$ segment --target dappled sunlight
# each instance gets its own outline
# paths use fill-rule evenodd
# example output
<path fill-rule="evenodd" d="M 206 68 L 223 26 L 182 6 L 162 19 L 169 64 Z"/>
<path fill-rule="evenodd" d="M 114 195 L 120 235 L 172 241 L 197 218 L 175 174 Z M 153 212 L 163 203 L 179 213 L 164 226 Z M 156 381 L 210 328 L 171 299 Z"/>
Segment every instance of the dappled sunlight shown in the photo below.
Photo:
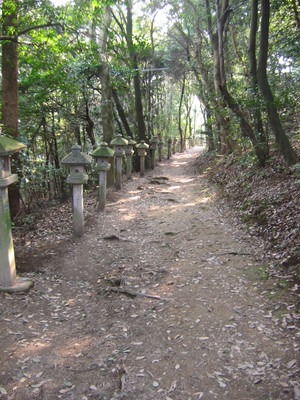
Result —
<path fill-rule="evenodd" d="M 180 178 L 178 181 L 178 182 L 183 183 L 187 183 L 194 182 L 195 180 L 195 178 Z"/>
<path fill-rule="evenodd" d="M 210 196 L 200 198 L 198 201 L 198 203 L 208 203 L 214 201 L 216 196 L 215 194 L 211 194 Z"/>
<path fill-rule="evenodd" d="M 22 348 L 21 346 L 15 350 L 14 351 L 14 357 L 15 355 L 18 359 L 22 359 L 25 357 L 30 357 L 33 353 L 35 356 L 37 352 L 40 351 L 44 350 L 50 347 L 51 345 L 51 340 L 52 339 L 48 338 L 45 341 L 34 339 L 31 342 L 27 341 L 22 344 Z"/>
<path fill-rule="evenodd" d="M 185 162 L 179 161 L 181 162 L 177 161 L 175 161 L 172 163 L 172 167 L 178 168 L 179 167 L 184 166 L 182 165 L 187 165 L 188 163 L 186 160 Z"/>
<path fill-rule="evenodd" d="M 136 217 L 136 213 L 134 212 L 129 211 L 129 209 L 125 208 L 119 210 L 123 213 L 125 213 L 121 216 L 121 220 L 124 221 L 133 221 Z"/>
<path fill-rule="evenodd" d="M 154 205 L 149 207 L 149 211 L 158 213 L 159 214 L 166 215 L 166 213 L 174 213 L 185 212 L 188 208 L 192 208 L 194 207 L 196 208 L 204 204 L 207 204 L 215 200 L 215 194 L 213 194 L 213 193 L 205 196 L 200 196 L 199 198 L 195 199 L 194 198 L 191 202 L 187 200 L 187 202 L 181 203 L 172 204 L 168 204 L 164 206 L 160 205 Z"/>
<path fill-rule="evenodd" d="M 73 341 L 67 343 L 63 346 L 57 349 L 56 350 L 57 355 L 63 357 L 68 357 L 72 356 L 74 357 L 78 357 L 81 355 L 85 348 L 89 346 L 93 340 L 91 336 L 84 336 L 86 337 L 77 338 L 73 339 Z"/>

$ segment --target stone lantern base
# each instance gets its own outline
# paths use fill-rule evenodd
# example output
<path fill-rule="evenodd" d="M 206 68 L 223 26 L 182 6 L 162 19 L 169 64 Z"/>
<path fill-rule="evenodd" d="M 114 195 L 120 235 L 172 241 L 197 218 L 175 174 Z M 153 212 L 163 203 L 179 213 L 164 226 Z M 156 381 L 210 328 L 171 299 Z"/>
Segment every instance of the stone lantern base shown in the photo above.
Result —
<path fill-rule="evenodd" d="M 29 290 L 33 285 L 34 284 L 33 281 L 24 278 L 18 277 L 16 277 L 16 279 L 13 285 L 14 286 L 0 286 L 0 292 L 9 293 L 14 293 L 23 292 Z"/>

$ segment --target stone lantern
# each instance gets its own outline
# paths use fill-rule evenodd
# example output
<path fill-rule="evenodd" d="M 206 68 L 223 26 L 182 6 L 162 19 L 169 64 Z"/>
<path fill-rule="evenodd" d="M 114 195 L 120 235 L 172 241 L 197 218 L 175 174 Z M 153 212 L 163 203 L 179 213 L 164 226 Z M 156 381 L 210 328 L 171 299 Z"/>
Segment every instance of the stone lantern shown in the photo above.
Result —
<path fill-rule="evenodd" d="M 121 184 L 122 166 L 122 162 L 123 156 L 125 153 L 125 146 L 129 145 L 127 140 L 123 138 L 121 134 L 117 134 L 115 138 L 112 140 L 110 144 L 114 146 L 115 151 L 116 165 L 116 189 L 119 190 L 121 189 Z"/>
<path fill-rule="evenodd" d="M 111 149 L 106 142 L 102 142 L 98 148 L 91 154 L 95 159 L 97 164 L 97 168 L 99 172 L 99 209 L 104 211 L 106 203 L 106 187 L 107 173 L 111 166 L 110 162 L 114 155 L 114 150 Z"/>
<path fill-rule="evenodd" d="M 177 141 L 176 137 L 174 137 L 173 142 L 173 154 L 177 153 L 176 152 L 176 147 Z"/>
<path fill-rule="evenodd" d="M 153 136 L 150 140 L 151 159 L 151 168 L 154 169 L 155 163 L 155 152 L 157 148 L 158 140 L 156 136 Z"/>
<path fill-rule="evenodd" d="M 15 257 L 11 227 L 8 193 L 8 186 L 18 180 L 18 176 L 15 174 L 11 174 L 11 161 L 10 156 L 26 147 L 25 145 L 10 138 L 2 136 L 0 131 L 0 291 L 9 292 L 15 292 L 28 290 L 33 284 L 32 280 L 27 280 L 17 277 L 16 272 Z"/>
<path fill-rule="evenodd" d="M 159 160 L 160 163 L 162 160 L 162 156 L 163 142 L 161 139 L 158 143 Z"/>
<path fill-rule="evenodd" d="M 138 155 L 140 158 L 140 176 L 143 177 L 145 172 L 145 158 L 147 154 L 147 150 L 149 147 L 149 145 L 144 142 L 146 141 L 142 140 L 141 143 L 136 146 L 138 151 Z"/>
<path fill-rule="evenodd" d="M 167 158 L 170 159 L 172 151 L 171 146 L 172 148 L 172 140 L 170 137 L 167 142 L 168 144 L 168 154 Z"/>
<path fill-rule="evenodd" d="M 129 135 L 127 138 L 128 144 L 125 148 L 125 152 L 127 160 L 127 165 L 126 169 L 127 175 L 127 179 L 131 179 L 132 164 L 131 162 L 132 156 L 134 153 L 133 147 L 136 143 Z"/>
<path fill-rule="evenodd" d="M 79 236 L 83 235 L 83 184 L 86 184 L 88 180 L 88 176 L 86 173 L 86 166 L 91 164 L 91 157 L 85 153 L 81 152 L 81 148 L 78 144 L 71 147 L 71 153 L 64 157 L 60 164 L 64 165 L 68 165 L 70 169 L 70 173 L 68 177 L 66 183 L 73 185 L 73 209 L 74 227 L 74 231 L 75 235 Z"/>

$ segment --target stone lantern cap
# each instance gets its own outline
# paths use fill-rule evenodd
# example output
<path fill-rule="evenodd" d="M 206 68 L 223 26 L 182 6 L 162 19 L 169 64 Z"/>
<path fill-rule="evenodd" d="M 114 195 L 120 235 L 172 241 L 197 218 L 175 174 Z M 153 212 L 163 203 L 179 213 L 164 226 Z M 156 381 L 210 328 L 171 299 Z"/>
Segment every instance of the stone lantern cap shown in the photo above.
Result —
<path fill-rule="evenodd" d="M 0 135 L 0 156 L 7 156 L 15 153 L 18 152 L 26 147 L 24 144 L 17 141 L 8 137 L 7 137 Z"/>
<path fill-rule="evenodd" d="M 138 148 L 136 149 L 142 149 L 147 150 L 149 147 L 149 145 L 144 142 L 146 141 L 142 140 L 136 147 Z"/>
<path fill-rule="evenodd" d="M 21 150 L 27 146 L 13 139 L 6 137 L 0 135 L 0 188 L 5 188 L 18 180 L 17 174 L 11 174 L 11 168 L 10 155 L 15 153 Z"/>
<path fill-rule="evenodd" d="M 110 144 L 116 147 L 124 146 L 128 145 L 128 141 L 127 140 L 123 138 L 121 134 L 117 134 L 115 138 L 112 140 Z"/>
<path fill-rule="evenodd" d="M 81 147 L 78 145 L 73 145 L 71 149 L 71 153 L 70 153 L 66 156 L 65 156 L 61 162 L 61 164 L 66 165 L 75 166 L 90 165 L 91 163 L 91 157 L 85 153 L 81 152 Z"/>
<path fill-rule="evenodd" d="M 60 164 L 69 165 L 70 169 L 70 174 L 67 179 L 67 183 L 75 185 L 85 184 L 88 180 L 88 176 L 85 172 L 85 166 L 91 164 L 91 157 L 85 153 L 81 152 L 81 148 L 78 144 L 71 147 L 71 153 L 64 157 Z"/>
<path fill-rule="evenodd" d="M 144 142 L 146 141 L 142 140 L 136 147 L 138 151 L 138 155 L 141 156 L 146 156 L 147 152 L 147 150 L 149 147 L 149 145 Z"/>
<path fill-rule="evenodd" d="M 97 167 L 98 171 L 108 172 L 110 170 L 111 166 L 111 164 L 105 161 L 102 162 L 98 164 L 97 163 Z"/>
<path fill-rule="evenodd" d="M 123 138 L 121 134 L 117 134 L 115 138 L 111 141 L 111 145 L 113 145 L 115 149 L 115 157 L 121 157 L 124 155 L 125 151 L 125 146 L 129 145 L 127 140 Z"/>
<path fill-rule="evenodd" d="M 129 146 L 134 146 L 136 144 L 136 140 L 135 142 L 130 136 L 127 137 L 128 145 Z"/>
<path fill-rule="evenodd" d="M 168 143 L 172 143 L 172 138 L 169 138 L 168 141 Z"/>
<path fill-rule="evenodd" d="M 150 149 L 156 150 L 157 144 L 158 144 L 158 140 L 156 136 L 153 136 L 150 140 Z"/>
<path fill-rule="evenodd" d="M 109 145 L 105 142 L 102 142 L 98 148 L 93 151 L 92 156 L 93 157 L 97 159 L 97 158 L 101 158 L 105 159 L 112 158 L 114 155 L 115 151 L 107 146 Z"/>
<path fill-rule="evenodd" d="M 128 144 L 126 148 L 125 149 L 125 153 L 128 157 L 129 154 L 130 156 L 134 154 L 133 146 L 136 144 L 136 140 L 135 142 L 129 135 L 127 138 Z"/>

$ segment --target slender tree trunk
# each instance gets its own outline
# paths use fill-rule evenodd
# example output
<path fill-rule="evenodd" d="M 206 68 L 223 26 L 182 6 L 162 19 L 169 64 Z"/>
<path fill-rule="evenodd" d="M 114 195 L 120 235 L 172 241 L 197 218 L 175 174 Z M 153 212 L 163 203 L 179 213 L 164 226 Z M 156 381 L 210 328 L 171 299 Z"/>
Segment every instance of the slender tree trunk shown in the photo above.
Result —
<path fill-rule="evenodd" d="M 260 47 L 258 67 L 257 74 L 258 72 L 258 83 L 264 99 L 271 128 L 275 136 L 276 142 L 278 143 L 281 153 L 288 165 L 294 165 L 298 160 L 297 155 L 293 149 L 287 136 L 284 131 L 283 127 L 276 108 L 273 95 L 269 85 L 266 69 L 267 68 L 268 48 L 269 27 L 270 9 L 270 0 L 261 0 L 261 26 Z"/>
<path fill-rule="evenodd" d="M 85 110 L 86 112 L 85 119 L 87 123 L 86 124 L 86 128 L 87 134 L 89 138 L 91 144 L 94 149 L 96 148 L 96 142 L 94 132 L 94 122 L 91 118 L 89 112 L 88 100 L 86 98 L 85 103 Z"/>
<path fill-rule="evenodd" d="M 126 26 L 127 34 L 127 42 L 129 49 L 131 63 L 131 67 L 134 72 L 134 83 L 135 101 L 135 105 L 136 119 L 138 127 L 138 141 L 146 140 L 146 128 L 144 120 L 141 91 L 140 84 L 140 76 L 137 59 L 137 55 L 134 49 L 133 41 L 132 20 L 132 0 L 126 0 L 127 16 L 127 28 Z"/>
<path fill-rule="evenodd" d="M 261 159 L 260 161 L 263 166 L 268 156 L 268 149 L 267 138 L 264 131 L 260 108 L 258 100 L 259 100 L 258 86 L 257 73 L 256 50 L 256 39 L 258 23 L 258 0 L 252 0 L 251 15 L 251 24 L 249 45 L 248 56 L 249 54 L 250 73 L 252 90 L 252 94 L 255 105 L 254 112 L 254 121 L 256 133 L 259 143 L 261 154 Z"/>
<path fill-rule="evenodd" d="M 109 144 L 113 140 L 114 136 L 114 122 L 112 102 L 112 88 L 110 71 L 110 67 L 108 63 L 106 54 L 107 50 L 107 41 L 108 43 L 107 30 L 109 29 L 111 22 L 111 11 L 108 5 L 105 9 L 105 14 L 101 28 L 98 45 L 99 47 L 99 55 L 100 63 L 99 72 L 101 87 L 101 111 L 103 134 L 103 140 Z M 115 167 L 113 162 L 110 169 L 107 174 L 107 186 L 110 187 L 114 185 L 115 181 Z"/>
<path fill-rule="evenodd" d="M 210 40 L 212 45 L 213 57 L 214 83 L 215 91 L 215 97 L 217 98 L 215 110 L 217 119 L 220 127 L 220 142 L 221 146 L 220 151 L 221 154 L 225 154 L 226 152 L 231 151 L 231 144 L 228 138 L 229 130 L 229 122 L 228 118 L 223 116 L 220 110 L 224 108 L 225 104 L 223 100 L 220 92 L 221 80 L 220 61 L 219 54 L 219 49 L 218 32 L 213 34 L 213 28 L 209 0 L 205 0 L 206 8 L 208 29 Z"/>
<path fill-rule="evenodd" d="M 117 91 L 114 89 L 112 89 L 112 93 L 114 101 L 115 102 L 118 113 L 123 125 L 126 132 L 126 135 L 129 136 L 133 137 L 133 135 L 127 120 L 124 110 L 120 101 L 118 95 Z"/>
<path fill-rule="evenodd" d="M 239 119 L 241 132 L 243 136 L 248 137 L 251 141 L 255 151 L 260 164 L 264 165 L 266 159 L 266 155 L 263 147 L 259 143 L 255 134 L 251 126 L 247 120 L 245 115 L 233 97 L 229 92 L 227 88 L 225 69 L 224 60 L 224 31 L 227 18 L 229 14 L 225 11 L 228 10 L 229 4 L 228 0 L 223 0 L 222 9 L 222 13 L 220 13 L 219 0 L 216 0 L 216 9 L 218 21 L 218 47 L 220 62 L 220 84 L 219 88 L 226 102 L 228 107 L 232 110 Z"/>
<path fill-rule="evenodd" d="M 185 92 L 185 74 L 184 74 L 182 86 L 180 99 L 178 113 L 178 125 L 180 140 L 180 152 L 183 152 L 184 150 L 184 141 L 183 130 L 181 125 L 182 111 L 181 113 L 182 108 L 184 92 Z"/>
<path fill-rule="evenodd" d="M 47 190 L 48 194 L 48 199 L 51 200 L 52 196 L 50 178 L 49 174 L 50 156 L 48 146 L 49 140 L 48 136 L 48 131 L 47 124 L 45 116 L 43 116 L 43 123 L 42 121 L 43 127 L 44 136 L 45 148 L 45 155 L 46 157 L 44 178 L 45 184 L 45 189 Z"/>
<path fill-rule="evenodd" d="M 214 140 L 211 121 L 211 116 L 212 114 L 209 105 L 208 105 L 206 106 L 205 107 L 206 118 L 205 121 L 205 130 L 208 142 L 208 151 L 213 151 L 217 148 L 216 147 Z"/>

